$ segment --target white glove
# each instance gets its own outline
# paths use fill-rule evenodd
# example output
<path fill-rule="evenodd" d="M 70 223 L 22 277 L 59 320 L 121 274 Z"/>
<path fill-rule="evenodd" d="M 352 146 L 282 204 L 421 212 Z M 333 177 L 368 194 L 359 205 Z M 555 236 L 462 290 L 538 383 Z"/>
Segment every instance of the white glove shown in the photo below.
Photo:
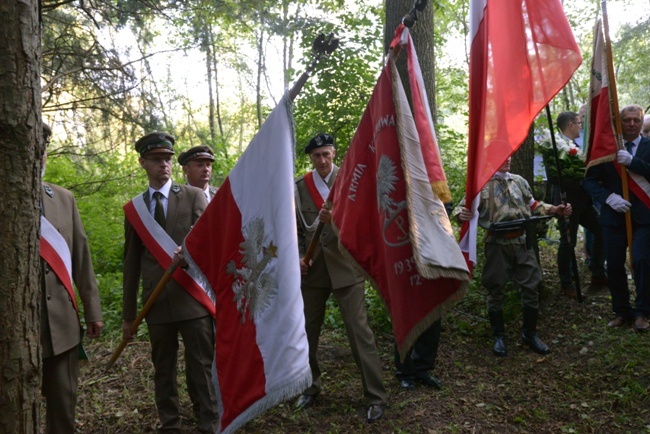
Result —
<path fill-rule="evenodd" d="M 629 211 L 632 204 L 621 197 L 621 196 L 615 193 L 611 193 L 606 200 L 606 204 L 608 205 L 613 209 L 618 212 L 625 213 Z"/>
<path fill-rule="evenodd" d="M 629 166 L 632 161 L 633 157 L 627 150 L 619 150 L 617 153 L 617 162 L 626 166 Z"/>

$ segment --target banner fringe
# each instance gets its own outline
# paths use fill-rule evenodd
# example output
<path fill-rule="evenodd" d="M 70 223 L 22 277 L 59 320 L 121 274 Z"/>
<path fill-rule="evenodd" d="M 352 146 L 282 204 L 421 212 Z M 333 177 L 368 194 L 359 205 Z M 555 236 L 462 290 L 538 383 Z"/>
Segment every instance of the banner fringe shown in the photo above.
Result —
<path fill-rule="evenodd" d="M 298 379 L 281 386 L 277 387 L 272 391 L 270 391 L 261 399 L 250 406 L 230 423 L 226 429 L 222 431 L 220 425 L 216 433 L 229 434 L 233 433 L 250 421 L 275 406 L 302 393 L 312 385 L 312 379 L 311 370 L 308 365 L 306 371 L 300 375 Z"/>
<path fill-rule="evenodd" d="M 612 154 L 607 156 L 598 158 L 590 161 L 587 165 L 587 169 L 593 166 L 609 162 L 613 162 L 616 158 L 616 154 Z"/>
<path fill-rule="evenodd" d="M 447 182 L 443 180 L 438 181 L 434 181 L 430 183 L 433 191 L 435 195 L 439 197 L 443 203 L 452 202 L 452 196 L 449 188 Z"/>

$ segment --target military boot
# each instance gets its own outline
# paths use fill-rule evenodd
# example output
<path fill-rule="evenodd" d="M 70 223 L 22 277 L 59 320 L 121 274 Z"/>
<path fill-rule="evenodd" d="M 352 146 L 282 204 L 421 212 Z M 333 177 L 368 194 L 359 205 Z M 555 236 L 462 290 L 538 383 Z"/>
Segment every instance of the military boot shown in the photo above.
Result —
<path fill-rule="evenodd" d="M 522 336 L 523 342 L 536 352 L 543 355 L 547 354 L 551 351 L 548 346 L 540 340 L 536 333 L 536 328 L 538 313 L 538 309 L 527 307 L 523 307 L 523 319 Z"/>
<path fill-rule="evenodd" d="M 505 339 L 505 329 L 504 325 L 503 312 L 500 310 L 492 310 L 488 311 L 490 323 L 492 328 L 493 333 L 494 343 L 492 350 L 495 355 L 499 357 L 505 357 L 507 354 L 507 349 Z"/>

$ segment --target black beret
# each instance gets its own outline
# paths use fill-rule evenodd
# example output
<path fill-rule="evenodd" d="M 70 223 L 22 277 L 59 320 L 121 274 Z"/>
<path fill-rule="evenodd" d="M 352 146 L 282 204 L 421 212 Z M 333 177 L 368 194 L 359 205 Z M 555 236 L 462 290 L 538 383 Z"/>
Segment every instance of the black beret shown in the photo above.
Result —
<path fill-rule="evenodd" d="M 190 160 L 197 159 L 207 159 L 211 161 L 215 160 L 214 153 L 210 147 L 205 145 L 200 145 L 191 148 L 185 151 L 180 153 L 178 157 L 178 162 L 183 166 L 187 164 Z"/>
<path fill-rule="evenodd" d="M 318 134 L 310 140 L 309 144 L 304 148 L 304 153 L 310 154 L 314 150 L 321 147 L 327 146 L 331 146 L 335 147 L 335 143 L 334 139 L 331 135 L 327 134 Z"/>
<path fill-rule="evenodd" d="M 135 144 L 135 150 L 142 156 L 150 152 L 174 154 L 174 148 L 175 138 L 166 132 L 154 132 L 141 137 Z"/>

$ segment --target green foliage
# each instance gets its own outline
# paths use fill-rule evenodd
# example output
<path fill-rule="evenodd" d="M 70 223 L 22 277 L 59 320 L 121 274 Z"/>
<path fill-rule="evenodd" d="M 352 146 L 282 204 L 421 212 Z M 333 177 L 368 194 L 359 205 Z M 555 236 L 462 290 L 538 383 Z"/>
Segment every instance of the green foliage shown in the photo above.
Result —
<path fill-rule="evenodd" d="M 342 39 L 339 47 L 330 58 L 321 62 L 316 74 L 306 85 L 297 99 L 294 114 L 296 129 L 298 168 L 308 166 L 302 150 L 312 136 L 321 132 L 326 132 L 334 136 L 337 143 L 339 161 L 344 156 L 372 92 L 381 66 L 382 50 L 381 27 L 376 24 L 380 21 L 381 11 L 378 7 L 362 6 L 356 15 L 344 10 L 333 16 L 331 22 L 323 21 L 307 22 L 301 30 L 302 34 L 301 46 L 306 53 L 319 32 L 327 33 L 333 32 Z M 310 58 L 305 58 L 305 64 Z"/>

